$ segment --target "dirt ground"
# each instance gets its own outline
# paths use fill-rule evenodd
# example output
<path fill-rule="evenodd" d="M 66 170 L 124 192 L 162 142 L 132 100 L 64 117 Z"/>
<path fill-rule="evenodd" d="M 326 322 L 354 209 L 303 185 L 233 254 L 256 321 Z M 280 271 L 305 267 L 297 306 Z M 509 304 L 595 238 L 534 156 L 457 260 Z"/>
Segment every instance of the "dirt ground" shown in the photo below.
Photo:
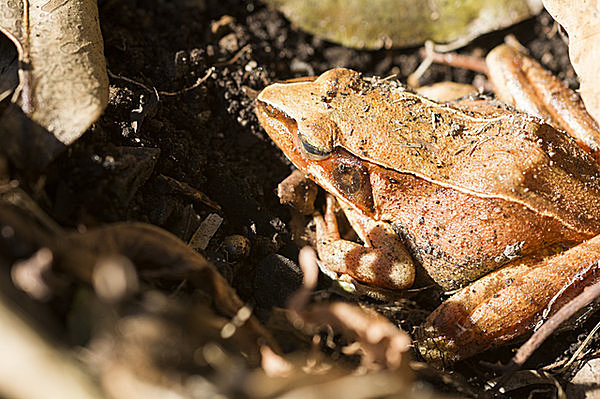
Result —
<path fill-rule="evenodd" d="M 364 51 L 350 49 L 320 40 L 293 27 L 282 15 L 258 1 L 202 0 L 99 0 L 99 9 L 110 81 L 110 102 L 102 118 L 80 139 L 47 168 L 41 192 L 35 181 L 22 178 L 28 191 L 33 192 L 51 218 L 67 228 L 93 227 L 120 221 L 139 221 L 162 227 L 187 242 L 204 219 L 215 212 L 224 220 L 203 254 L 216 265 L 244 302 L 251 304 L 260 320 L 267 321 L 274 306 L 283 306 L 286 298 L 298 285 L 297 246 L 292 239 L 289 208 L 280 204 L 276 192 L 277 185 L 294 169 L 259 126 L 249 93 L 262 89 L 272 81 L 317 74 L 336 66 L 352 68 L 369 75 L 387 76 L 395 73 L 402 82 L 420 63 L 419 49 Z M 575 88 L 577 83 L 567 57 L 567 45 L 551 19 L 546 13 L 509 29 L 484 36 L 460 52 L 482 55 L 501 42 L 507 33 L 513 33 L 539 61 Z M 454 369 L 467 379 L 475 391 L 479 391 L 498 362 L 507 362 L 515 346 L 496 350 L 458 364 Z M 393 307 L 371 300 L 409 332 L 438 304 L 443 294 L 433 289 L 410 298 L 413 315 L 393 314 Z M 571 330 L 549 340 L 527 365 L 532 368 L 547 365 L 571 352 L 583 330 Z M 467 82 L 482 79 L 473 72 L 434 65 L 423 76 L 422 85 L 444 80 Z M 455 388 L 446 386 L 439 377 L 422 374 L 418 378 L 452 394 Z M 248 239 L 249 253 L 240 253 L 230 247 L 238 234 Z M 50 307 L 58 314 L 66 311 L 55 307 L 69 306 L 64 298 Z M 177 290 L 176 284 L 155 285 L 167 293 Z M 294 341 L 288 339 L 282 346 L 287 350 L 294 350 Z"/>

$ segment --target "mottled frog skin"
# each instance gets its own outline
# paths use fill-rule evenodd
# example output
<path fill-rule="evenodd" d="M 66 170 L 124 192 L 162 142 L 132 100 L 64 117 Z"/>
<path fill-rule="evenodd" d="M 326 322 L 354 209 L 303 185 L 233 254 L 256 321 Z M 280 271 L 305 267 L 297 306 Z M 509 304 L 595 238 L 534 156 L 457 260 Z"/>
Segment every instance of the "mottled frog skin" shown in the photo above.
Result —
<path fill-rule="evenodd" d="M 505 46 L 493 51 L 496 57 L 509 51 L 511 65 L 522 67 L 526 71 L 513 76 L 543 78 L 561 98 L 530 107 L 534 116 L 495 100 L 468 97 L 441 104 L 409 91 L 396 81 L 364 77 L 350 69 L 334 69 L 314 77 L 269 85 L 256 98 L 256 112 L 262 126 L 294 165 L 337 199 L 365 246 L 340 239 L 330 201 L 324 218 L 317 214 L 317 247 L 321 260 L 334 271 L 374 286 L 395 289 L 410 287 L 414 279 L 414 262 L 418 262 L 436 282 L 446 289 L 460 288 L 487 275 L 440 306 L 426 322 L 428 348 L 435 346 L 434 359 L 457 360 L 527 332 L 549 302 L 562 303 L 584 288 L 585 283 L 571 284 L 576 277 L 588 284 L 598 278 L 595 266 L 600 226 L 600 168 L 596 160 L 599 138 L 597 125 L 578 103 L 564 105 L 575 96 L 534 61 Z M 589 241 L 553 257 L 514 263 L 514 259 L 560 244 L 567 248 L 589 239 Z M 525 85 L 510 84 L 495 77 L 496 86 L 513 87 Z M 491 61 L 488 57 L 489 71 L 505 71 Z M 519 106 L 522 94 L 508 96 Z M 541 282 L 543 274 L 553 278 Z M 509 263 L 508 267 L 491 272 Z"/>
<path fill-rule="evenodd" d="M 441 105 L 408 91 L 395 82 L 363 78 L 356 72 L 346 69 L 334 69 L 311 81 L 273 84 L 258 95 L 257 112 L 262 124 L 275 142 L 295 165 L 345 204 L 367 217 L 388 223 L 401 235 L 414 259 L 423 265 L 430 275 L 445 288 L 457 288 L 505 264 L 516 256 L 533 252 L 556 242 L 571 242 L 593 237 L 600 231 L 600 169 L 595 161 L 563 133 L 527 114 L 481 100 L 464 100 L 455 104 Z M 321 155 L 317 157 L 309 155 L 311 151 Z"/>

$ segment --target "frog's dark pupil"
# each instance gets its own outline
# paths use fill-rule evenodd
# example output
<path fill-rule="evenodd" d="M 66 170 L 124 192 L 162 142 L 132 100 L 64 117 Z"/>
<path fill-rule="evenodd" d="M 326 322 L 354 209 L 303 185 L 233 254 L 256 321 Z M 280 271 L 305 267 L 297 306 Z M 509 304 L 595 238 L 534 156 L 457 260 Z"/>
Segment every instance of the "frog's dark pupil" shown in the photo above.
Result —
<path fill-rule="evenodd" d="M 355 168 L 351 166 L 343 164 L 341 164 L 336 168 L 334 169 L 333 176 L 338 189 L 345 194 L 349 195 L 353 194 L 357 192 L 361 189 L 361 173 Z"/>
<path fill-rule="evenodd" d="M 298 133 L 298 137 L 301 144 L 305 153 L 306 153 L 308 157 L 312 159 L 319 160 L 328 157 L 330 154 L 330 152 L 324 150 L 314 145 L 307 141 L 301 133 Z"/>

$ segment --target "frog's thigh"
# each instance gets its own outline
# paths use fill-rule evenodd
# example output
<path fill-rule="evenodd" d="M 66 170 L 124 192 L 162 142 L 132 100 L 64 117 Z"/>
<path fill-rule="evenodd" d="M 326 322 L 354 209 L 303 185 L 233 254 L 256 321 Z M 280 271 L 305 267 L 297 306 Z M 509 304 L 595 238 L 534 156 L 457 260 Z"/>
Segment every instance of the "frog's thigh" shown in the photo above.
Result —
<path fill-rule="evenodd" d="M 337 273 L 349 275 L 357 280 L 380 287 L 395 289 L 403 289 L 411 286 L 414 280 L 414 268 L 412 260 L 399 237 L 388 224 L 376 221 L 366 217 L 346 206 L 344 210 L 352 226 L 364 242 L 364 246 L 357 243 L 341 239 L 339 233 L 333 209 L 335 204 L 335 199 L 328 195 L 325 216 L 316 215 L 315 220 L 317 231 L 317 250 L 322 261 L 326 263 L 327 268 Z"/>

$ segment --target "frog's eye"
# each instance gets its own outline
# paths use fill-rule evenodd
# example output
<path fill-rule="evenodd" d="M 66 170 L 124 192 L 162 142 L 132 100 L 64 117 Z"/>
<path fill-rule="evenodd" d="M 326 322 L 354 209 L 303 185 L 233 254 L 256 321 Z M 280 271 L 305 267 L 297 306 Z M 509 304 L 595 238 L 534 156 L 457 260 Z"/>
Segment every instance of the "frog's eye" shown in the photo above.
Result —
<path fill-rule="evenodd" d="M 327 158 L 331 155 L 331 151 L 321 148 L 309 142 L 303 134 L 298 133 L 298 140 L 300 144 L 300 147 L 305 156 L 309 159 L 314 160 L 322 160 Z"/>

